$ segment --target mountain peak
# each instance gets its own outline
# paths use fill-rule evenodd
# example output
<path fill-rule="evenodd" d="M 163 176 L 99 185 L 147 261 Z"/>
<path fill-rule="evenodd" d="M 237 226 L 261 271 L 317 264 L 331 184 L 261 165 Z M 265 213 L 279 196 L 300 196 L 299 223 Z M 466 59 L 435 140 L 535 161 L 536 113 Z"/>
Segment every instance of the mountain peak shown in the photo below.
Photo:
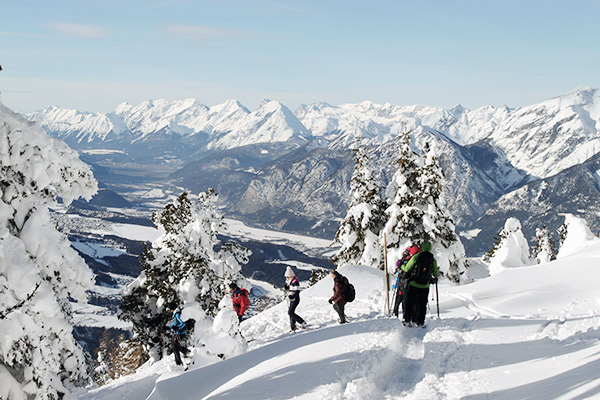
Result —
<path fill-rule="evenodd" d="M 230 114 L 237 111 L 242 111 L 247 114 L 251 112 L 236 99 L 229 99 L 223 103 L 210 107 L 210 114 L 219 114 L 226 113 Z"/>

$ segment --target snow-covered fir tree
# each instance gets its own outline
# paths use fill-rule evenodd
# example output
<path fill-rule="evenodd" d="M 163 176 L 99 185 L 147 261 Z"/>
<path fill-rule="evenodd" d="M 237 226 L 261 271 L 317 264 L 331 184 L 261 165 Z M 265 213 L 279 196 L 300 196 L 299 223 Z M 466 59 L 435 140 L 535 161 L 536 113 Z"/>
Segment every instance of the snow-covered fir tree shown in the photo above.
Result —
<path fill-rule="evenodd" d="M 69 300 L 86 301 L 85 291 L 93 286 L 93 274 L 84 261 L 71 247 L 65 235 L 57 231 L 51 221 L 48 207 L 56 204 L 58 196 L 67 204 L 80 196 L 89 199 L 97 192 L 97 184 L 88 166 L 79 160 L 77 153 L 62 142 L 49 137 L 39 124 L 29 122 L 0 104 L 0 343 L 0 399 L 56 399 L 67 397 L 73 385 L 84 384 L 89 380 L 84 354 L 74 338 L 71 314 L 72 310 Z"/>
<path fill-rule="evenodd" d="M 593 234 L 584 218 L 581 218 L 569 213 L 564 215 L 565 219 L 562 225 L 559 229 L 559 235 L 561 239 L 561 244 L 557 255 L 557 259 L 561 258 L 570 254 L 576 253 L 589 244 L 600 240 L 600 239 Z"/>
<path fill-rule="evenodd" d="M 489 263 L 495 255 L 497 250 L 500 248 L 507 236 L 507 232 L 503 229 L 498 233 L 498 235 L 493 237 L 494 241 L 494 242 L 491 248 L 483 254 L 482 258 L 482 262 Z"/>
<path fill-rule="evenodd" d="M 564 242 L 567 236 L 568 230 L 567 224 L 566 221 L 566 216 L 563 220 L 563 222 L 557 231 L 558 236 L 559 240 L 559 249 L 562 248 Z"/>
<path fill-rule="evenodd" d="M 491 275 L 495 274 L 502 271 L 507 268 L 526 266 L 534 263 L 529 254 L 529 245 L 522 231 L 521 224 L 519 220 L 515 218 L 508 218 L 505 223 L 504 227 L 499 234 L 499 240 L 495 245 L 493 249 L 484 256 L 483 260 L 489 264 L 489 271 Z"/>
<path fill-rule="evenodd" d="M 382 269 L 382 250 L 379 244 L 379 233 L 383 225 L 383 209 L 385 204 L 380 197 L 380 188 L 373 174 L 366 148 L 362 145 L 354 151 L 355 168 L 350 182 L 351 196 L 351 201 L 346 214 L 337 231 L 334 241 L 341 243 L 341 247 L 331 260 L 338 265 L 349 263 L 367 265 Z"/>
<path fill-rule="evenodd" d="M 321 280 L 327 277 L 330 273 L 330 271 L 325 269 L 319 268 L 313 268 L 311 271 L 311 277 L 309 278 L 308 285 L 309 287 L 312 286 L 317 283 Z"/>
<path fill-rule="evenodd" d="M 424 147 L 424 161 L 418 178 L 419 188 L 417 195 L 417 202 L 422 204 L 423 210 L 422 222 L 424 235 L 420 238 L 429 241 L 433 244 L 433 251 L 437 256 L 438 266 L 445 276 L 456 283 L 460 282 L 461 275 L 465 272 L 466 266 L 465 262 L 466 258 L 465 249 L 456 233 L 453 219 L 443 201 L 442 192 L 444 177 L 435 147 L 427 142 Z"/>
<path fill-rule="evenodd" d="M 188 343 L 195 349 L 196 363 L 203 363 L 200 359 L 221 354 L 228 356 L 240 351 L 244 344 L 239 331 L 239 326 L 228 295 L 227 286 L 231 281 L 248 288 L 247 283 L 241 274 L 241 267 L 238 261 L 247 262 L 248 252 L 235 245 L 221 245 L 217 237 L 219 230 L 223 228 L 223 219 L 216 209 L 217 195 L 212 189 L 195 196 L 184 193 L 153 216 L 153 221 L 164 233 L 145 250 L 140 258 L 143 270 L 139 277 L 129 286 L 120 309 L 120 318 L 132 322 L 134 329 L 133 341 L 141 343 L 153 362 L 163 357 L 171 344 L 164 340 L 165 328 L 171 321 L 172 315 L 169 311 L 179 307 L 183 309 L 181 316 L 184 320 L 192 319 L 196 321 L 193 336 Z M 211 348 L 205 341 L 218 332 L 226 331 L 234 341 L 229 352 Z M 232 328 L 222 323 L 230 319 L 232 313 L 235 320 Z M 215 331 L 213 326 L 214 318 L 219 318 L 219 328 Z"/>
<path fill-rule="evenodd" d="M 384 218 L 386 222 L 380 233 L 380 242 L 383 246 L 384 234 L 388 255 L 388 260 L 395 260 L 409 243 L 420 240 L 426 236 L 422 225 L 424 211 L 420 205 L 417 198 L 420 188 L 418 179 L 421 172 L 422 159 L 412 148 L 411 130 L 401 133 L 399 155 L 396 163 L 398 167 L 387 186 L 386 202 L 387 206 Z M 391 250 L 395 250 L 399 254 L 395 254 Z"/>
<path fill-rule="evenodd" d="M 536 244 L 532 250 L 532 257 L 536 260 L 538 264 L 546 263 L 556 259 L 557 251 L 556 245 L 549 229 L 545 225 L 541 228 L 536 229 Z"/>

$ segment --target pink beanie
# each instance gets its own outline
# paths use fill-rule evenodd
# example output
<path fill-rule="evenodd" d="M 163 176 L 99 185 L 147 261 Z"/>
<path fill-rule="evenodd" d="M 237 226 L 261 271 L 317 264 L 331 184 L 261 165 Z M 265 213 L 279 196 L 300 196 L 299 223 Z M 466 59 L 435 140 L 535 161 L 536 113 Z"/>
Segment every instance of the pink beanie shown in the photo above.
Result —
<path fill-rule="evenodd" d="M 290 278 L 295 276 L 295 274 L 290 266 L 287 266 L 285 273 L 285 275 L 283 275 L 287 278 Z"/>

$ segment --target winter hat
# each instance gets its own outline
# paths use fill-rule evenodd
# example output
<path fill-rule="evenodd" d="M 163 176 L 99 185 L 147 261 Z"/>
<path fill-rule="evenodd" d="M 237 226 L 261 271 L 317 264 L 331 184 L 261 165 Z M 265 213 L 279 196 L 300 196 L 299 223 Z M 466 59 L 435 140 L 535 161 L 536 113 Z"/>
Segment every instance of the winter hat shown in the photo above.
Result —
<path fill-rule="evenodd" d="M 295 274 L 290 266 L 287 266 L 284 276 L 287 278 L 291 278 L 295 276 Z"/>
<path fill-rule="evenodd" d="M 237 289 L 238 287 L 239 286 L 235 283 L 233 282 L 229 284 L 229 287 L 232 289 Z"/>

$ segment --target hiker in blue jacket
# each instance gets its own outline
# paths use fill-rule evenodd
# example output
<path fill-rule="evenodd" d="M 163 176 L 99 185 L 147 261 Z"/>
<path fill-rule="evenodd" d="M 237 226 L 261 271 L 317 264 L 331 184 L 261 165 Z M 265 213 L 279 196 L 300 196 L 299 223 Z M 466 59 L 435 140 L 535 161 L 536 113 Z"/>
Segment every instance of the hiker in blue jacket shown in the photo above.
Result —
<path fill-rule="evenodd" d="M 173 321 L 168 327 L 170 329 L 174 332 L 173 338 L 172 338 L 174 358 L 177 365 L 183 365 L 183 362 L 181 358 L 181 353 L 183 353 L 185 357 L 189 351 L 181 342 L 183 336 L 187 334 L 187 324 L 181 320 L 181 310 L 179 307 L 174 310 L 172 315 Z"/>

